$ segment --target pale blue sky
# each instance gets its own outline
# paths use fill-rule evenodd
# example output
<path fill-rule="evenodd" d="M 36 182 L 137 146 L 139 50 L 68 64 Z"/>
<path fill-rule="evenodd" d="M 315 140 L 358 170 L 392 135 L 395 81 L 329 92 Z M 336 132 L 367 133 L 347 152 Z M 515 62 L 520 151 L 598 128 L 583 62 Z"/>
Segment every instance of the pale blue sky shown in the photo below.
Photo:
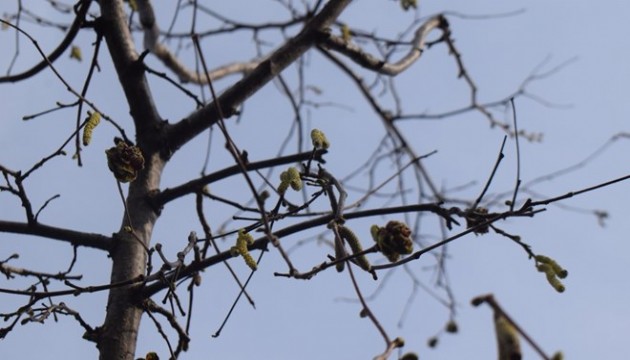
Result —
<path fill-rule="evenodd" d="M 520 325 L 550 354 L 562 349 L 566 359 L 627 358 L 626 337 L 630 330 L 630 292 L 625 275 L 630 271 L 627 183 L 623 183 L 562 202 L 566 206 L 610 211 L 605 228 L 599 226 L 594 216 L 552 206 L 534 218 L 510 219 L 497 226 L 521 237 L 538 253 L 552 256 L 569 270 L 565 294 L 556 294 L 520 248 L 500 235 L 467 236 L 449 245 L 448 271 L 457 303 L 459 334 L 442 336 L 438 348 L 428 349 L 425 342 L 446 323 L 448 311 L 420 290 L 401 327 L 397 325 L 413 284 L 400 268 L 389 279 L 385 290 L 370 304 L 391 337 L 404 336 L 407 350 L 418 352 L 423 360 L 492 359 L 497 356 L 490 308 L 472 308 L 470 298 L 491 292 Z M 520 128 L 544 133 L 543 143 L 521 142 L 521 176 L 524 182 L 581 161 L 618 132 L 628 131 L 630 83 L 630 44 L 627 17 L 630 5 L 623 1 L 526 1 L 421 1 L 421 16 L 450 11 L 469 16 L 521 12 L 514 16 L 479 19 L 448 16 L 467 69 L 478 85 L 480 101 L 494 101 L 509 95 L 543 61 L 542 73 L 575 58 L 567 67 L 528 86 L 530 92 L 561 107 L 547 107 L 524 97 L 516 100 Z M 369 359 L 383 351 L 384 344 L 374 326 L 358 316 L 360 305 L 339 300 L 354 296 L 347 273 L 324 272 L 308 282 L 274 277 L 273 273 L 287 270 L 274 250 L 265 257 L 248 290 L 257 303 L 256 311 L 241 301 L 220 338 L 212 338 L 238 291 L 223 265 L 205 271 L 203 285 L 196 293 L 191 347 L 182 359 L 218 358 L 223 359 Z M 98 127 L 92 144 L 83 151 L 84 167 L 78 169 L 69 157 L 54 159 L 25 184 L 34 204 L 40 205 L 54 194 L 62 194 L 40 216 L 43 223 L 109 235 L 119 229 L 122 206 L 103 154 L 115 133 L 109 125 Z M 472 199 L 479 193 L 494 162 L 504 134 L 499 129 L 489 129 L 487 120 L 475 112 L 441 120 L 409 120 L 402 127 L 418 153 L 439 152 L 424 162 L 439 186 L 450 188 L 477 182 L 452 196 Z M 74 127 L 75 111 L 62 111 L 25 123 L 20 118 L 74 99 L 48 71 L 24 83 L 0 85 L 2 115 L 0 164 L 15 170 L 26 170 L 38 159 L 53 152 Z M 344 105 L 311 110 L 307 115 L 309 125 L 324 130 L 332 142 L 327 170 L 342 176 L 367 159 L 375 142 L 382 136 L 382 126 L 350 81 L 315 52 L 310 52 L 307 80 L 324 91 L 316 100 Z M 406 111 L 436 112 L 467 106 L 469 96 L 464 82 L 457 79 L 455 63 L 441 43 L 428 51 L 408 72 L 396 78 Z M 93 344 L 80 339 L 83 331 L 71 318 L 61 318 L 58 323 L 20 325 L 0 343 L 0 359 L 52 358 L 83 359 L 98 356 Z M 281 140 L 292 117 L 288 103 L 272 83 L 245 103 L 245 118 L 229 126 L 237 142 L 256 160 L 275 156 L 278 147 L 268 146 Z M 556 196 L 628 174 L 625 155 L 630 149 L 626 140 L 620 140 L 581 170 L 531 188 L 543 196 Z M 12 264 L 55 273 L 67 266 L 72 250 L 64 244 L 10 234 L 0 234 L 0 260 L 17 251 L 21 258 Z M 340 19 L 353 27 L 394 36 L 413 19 L 414 13 L 403 13 L 395 2 L 387 0 L 357 0 Z M 189 231 L 201 232 L 194 213 L 194 199 L 189 196 L 167 206 L 153 236 L 172 255 L 183 248 Z M 131 131 L 127 110 L 105 50 L 98 59 L 103 71 L 96 75 L 88 96 Z M 199 175 L 208 138 L 203 136 L 175 155 L 162 180 L 163 189 Z M 233 1 L 220 4 L 222 13 L 260 23 L 286 14 L 274 2 Z M 161 115 L 174 123 L 190 112 L 194 106 L 158 79 L 150 78 Z M 204 43 L 210 66 L 253 56 L 249 35 L 232 42 L 209 41 Z M 86 277 L 83 285 L 103 284 L 109 279 L 109 262 L 104 254 L 80 248 L 78 267 Z M 93 327 L 102 324 L 106 295 L 102 293 L 64 299 L 68 306 L 81 312 Z M 516 165 L 514 143 L 508 139 L 503 162 L 490 191 L 496 193 L 513 189 Z M 137 357 L 153 349 L 166 359 L 167 349 L 148 318 L 143 319 Z M 329 248 L 311 242 L 293 253 L 296 265 L 304 271 L 324 260 Z M 80 88 L 89 63 L 68 60 L 65 55 L 55 65 L 74 88 Z M 0 195 L 0 220 L 24 220 L 19 201 L 4 193 Z M 425 285 L 433 282 L 433 258 L 428 256 L 407 266 Z M 14 50 L 14 33 L 0 31 L 0 71 L 5 72 Z M 216 132 L 209 171 L 232 164 Z M 211 191 L 247 200 L 239 180 L 212 184 Z M 55 30 L 38 31 L 29 25 L 41 45 L 49 51 L 63 35 Z M 38 59 L 26 39 L 21 38 L 19 71 Z M 208 208 L 215 231 L 231 213 L 213 203 Z M 24 303 L 24 299 L 2 295 L 0 312 L 9 312 Z M 367 244 L 369 222 L 348 222 Z M 86 32 L 77 39 L 87 59 L 93 36 Z M 47 6 L 36 0 L 22 3 L 41 14 L 51 13 Z M 379 285 L 360 273 L 362 288 L 367 295 Z M 315 232 L 282 239 L 287 248 Z M 248 275 L 245 266 L 235 258 L 234 265 L 241 277 Z M 526 344 L 522 344 L 526 360 L 539 358 Z M 1 13 L 14 11 L 14 1 L 0 4 Z M 169 19 L 171 8 L 160 10 L 161 19 Z M 429 224 L 424 231 L 431 236 L 439 236 Z M 0 287 L 16 287 L 2 277 Z M 276 33 L 263 36 L 270 41 L 278 41 Z M 384 165 L 382 179 L 394 170 Z M 294 81 L 294 69 L 283 74 Z M 227 87 L 233 79 L 219 83 Z M 349 203 L 359 195 L 351 193 Z M 149 64 L 158 65 L 149 55 Z"/>

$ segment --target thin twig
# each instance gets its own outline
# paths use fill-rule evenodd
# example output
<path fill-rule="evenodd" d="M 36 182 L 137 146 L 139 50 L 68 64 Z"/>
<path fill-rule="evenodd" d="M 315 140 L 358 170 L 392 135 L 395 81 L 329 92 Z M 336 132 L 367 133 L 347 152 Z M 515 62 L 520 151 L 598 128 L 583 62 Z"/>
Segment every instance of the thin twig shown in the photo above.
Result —
<path fill-rule="evenodd" d="M 385 341 L 387 346 L 389 346 L 391 342 L 389 337 L 385 330 L 373 313 L 365 300 L 359 287 L 355 277 L 351 266 L 348 266 L 348 271 L 356 294 L 362 306 L 362 310 L 361 313 L 366 315 L 372 322 Z"/>
<path fill-rule="evenodd" d="M 254 275 L 255 271 L 251 271 L 243 286 L 240 290 L 236 298 L 232 304 L 226 316 L 218 329 L 212 336 L 213 338 L 217 338 L 221 333 L 223 329 L 227 323 L 240 298 L 245 293 L 245 289 L 248 284 Z M 257 265 L 260 264 L 265 251 L 261 251 L 259 256 L 257 260 Z"/>
<path fill-rule="evenodd" d="M 507 136 L 504 136 L 497 159 L 495 162 L 493 169 L 482 191 L 471 207 L 471 211 L 474 211 L 482 200 L 488 189 L 495 175 L 501 161 L 504 157 L 503 150 L 506 142 Z"/>
<path fill-rule="evenodd" d="M 144 242 L 135 232 L 129 211 L 128 212 L 127 202 L 124 195 L 121 183 L 120 181 L 116 180 L 117 186 L 124 208 L 124 210 L 128 225 L 129 229 L 128 229 L 133 238 L 138 241 L 145 250 L 147 254 L 150 254 L 150 250 Z"/>
<path fill-rule="evenodd" d="M 221 251 L 216 243 L 212 237 L 210 227 L 205 218 L 203 210 L 203 194 L 206 193 L 202 191 L 196 194 L 196 207 L 197 213 L 205 235 L 208 242 L 212 244 L 212 245 L 218 255 Z M 255 308 L 255 304 L 253 300 L 249 294 L 245 290 L 244 286 L 231 266 L 226 260 L 224 263 L 230 273 L 240 288 L 244 293 L 249 303 Z M 205 257 L 207 247 L 206 249 L 205 247 L 203 253 Z"/>
<path fill-rule="evenodd" d="M 513 112 L 513 120 L 515 136 L 516 156 L 517 165 L 516 174 L 516 181 L 513 195 L 512 200 L 510 204 L 510 210 L 513 211 L 518 193 L 519 188 L 521 184 L 520 168 L 521 166 L 520 157 L 519 134 L 517 120 L 514 98 L 513 97 L 510 101 Z"/>

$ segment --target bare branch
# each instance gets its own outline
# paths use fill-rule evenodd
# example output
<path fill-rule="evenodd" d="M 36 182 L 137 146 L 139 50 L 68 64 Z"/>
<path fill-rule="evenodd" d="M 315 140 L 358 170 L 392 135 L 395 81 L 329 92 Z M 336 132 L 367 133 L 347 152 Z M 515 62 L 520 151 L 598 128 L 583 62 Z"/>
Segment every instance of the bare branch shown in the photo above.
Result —
<path fill-rule="evenodd" d="M 458 209 L 444 209 L 438 204 L 424 204 L 410 205 L 386 208 L 380 208 L 353 212 L 343 214 L 346 220 L 389 214 L 424 211 L 433 213 L 441 217 L 451 226 L 454 224 L 460 225 L 450 214 L 454 212 L 457 213 L 462 211 Z M 308 229 L 324 225 L 335 219 L 335 215 L 331 213 L 327 215 L 314 218 L 273 232 L 274 237 L 281 238 Z M 181 279 L 190 276 L 194 273 L 226 260 L 234 256 L 228 250 L 214 256 L 203 259 L 198 262 L 194 262 L 188 266 L 179 273 Z M 146 286 L 143 290 L 144 296 L 150 296 L 160 291 L 165 288 L 164 283 L 155 283 Z M 249 246 L 249 250 L 266 250 L 270 240 L 266 236 L 255 241 L 253 245 Z M 400 261 L 408 260 L 411 256 Z M 364 251 L 372 251 L 370 248 Z M 471 230 L 465 233 L 472 232 Z"/>
<path fill-rule="evenodd" d="M 154 205 L 158 208 L 169 202 L 185 195 L 194 193 L 203 187 L 203 186 L 222 179 L 239 174 L 241 170 L 237 164 L 197 179 L 192 180 L 184 184 L 172 188 L 166 189 L 160 193 L 155 195 L 153 199 Z M 245 168 L 249 171 L 257 170 L 285 164 L 293 163 L 308 160 L 314 153 L 310 151 L 292 155 L 254 162 L 249 162 L 245 164 Z M 321 156 L 326 153 L 326 150 L 318 150 L 315 154 L 315 158 L 322 162 Z"/>
<path fill-rule="evenodd" d="M 138 139 L 138 145 L 143 147 L 148 145 L 149 140 L 157 141 L 161 138 L 155 135 L 160 129 L 161 119 L 155 106 L 152 95 L 144 74 L 144 67 L 138 63 L 139 55 L 135 49 L 134 43 L 126 23 L 126 17 L 122 1 L 109 0 L 100 2 L 102 17 L 98 20 L 104 36 L 120 82 L 125 93 L 132 117 L 136 126 L 136 133 L 145 135 Z M 168 149 L 164 149 L 164 156 L 168 156 Z"/>
<path fill-rule="evenodd" d="M 395 63 L 390 63 L 385 60 L 381 60 L 372 55 L 367 53 L 359 46 L 340 37 L 330 35 L 320 44 L 323 46 L 341 53 L 347 56 L 357 64 L 381 74 L 392 76 L 398 75 L 404 71 L 420 58 L 426 44 L 427 37 L 434 29 L 438 28 L 447 29 L 448 25 L 445 18 L 441 15 L 436 15 L 427 20 L 416 30 L 414 38 L 411 43 L 411 48 L 407 54 Z"/>
<path fill-rule="evenodd" d="M 75 18 L 65 37 L 55 50 L 54 50 L 41 61 L 30 69 L 19 74 L 5 76 L 0 78 L 0 83 L 7 82 L 15 82 L 30 78 L 46 68 L 57 60 L 67 49 L 71 45 L 79 31 L 84 24 L 87 12 L 91 4 L 92 0 L 83 0 L 78 3 Z M 1 19 L 0 20 L 1 23 L 6 24 L 7 22 Z"/>
<path fill-rule="evenodd" d="M 160 32 L 156 22 L 152 4 L 148 1 L 138 1 L 138 11 L 140 18 L 144 33 L 144 47 L 161 60 L 163 64 L 177 75 L 181 82 L 189 82 L 202 85 L 208 84 L 208 79 L 217 80 L 230 75 L 239 73 L 246 74 L 259 65 L 261 61 L 255 60 L 247 62 L 237 62 L 224 65 L 216 69 L 201 74 L 195 71 L 189 69 L 162 43 L 158 41 Z"/>
<path fill-rule="evenodd" d="M 39 223 L 32 223 L 32 224 L 7 221 L 0 221 L 0 232 L 12 233 L 28 235 L 34 235 L 66 242 L 75 246 L 81 246 L 103 250 L 110 251 L 112 247 L 113 238 L 97 234 L 80 232 L 67 229 L 50 226 Z"/>
<path fill-rule="evenodd" d="M 254 60 L 247 62 L 235 62 L 226 64 L 202 74 L 189 69 L 183 64 L 179 60 L 165 45 L 159 43 L 152 49 L 152 53 L 158 57 L 163 63 L 167 67 L 176 74 L 181 82 L 188 83 L 192 83 L 202 85 L 208 85 L 207 77 L 215 81 L 234 74 L 248 74 L 260 64 L 262 60 Z"/>
<path fill-rule="evenodd" d="M 178 322 L 175 316 L 167 310 L 157 305 L 154 301 L 148 299 L 144 301 L 143 306 L 146 312 L 151 318 L 158 329 L 158 330 L 167 341 L 173 359 L 177 358 L 176 356 L 182 351 L 187 351 L 190 339 L 186 331 Z M 167 338 L 162 329 L 160 324 L 152 314 L 154 313 L 160 314 L 165 317 L 171 326 L 178 334 L 178 343 L 177 347 L 173 352 Z"/>
<path fill-rule="evenodd" d="M 249 74 L 224 92 L 218 99 L 226 119 L 235 113 L 238 106 L 276 76 L 313 46 L 321 36 L 321 31 L 331 24 L 349 4 L 351 0 L 330 0 L 319 13 L 312 18 L 300 33 L 288 41 L 261 63 Z M 196 111 L 172 127 L 168 132 L 168 137 L 174 151 L 207 128 L 218 121 L 217 105 L 214 102 Z"/>

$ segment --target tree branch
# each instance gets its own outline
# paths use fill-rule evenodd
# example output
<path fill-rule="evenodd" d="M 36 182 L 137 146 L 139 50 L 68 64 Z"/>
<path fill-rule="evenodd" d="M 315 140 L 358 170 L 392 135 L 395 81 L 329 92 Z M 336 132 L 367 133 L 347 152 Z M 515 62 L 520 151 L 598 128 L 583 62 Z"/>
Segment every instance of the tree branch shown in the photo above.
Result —
<path fill-rule="evenodd" d="M 238 165 L 234 165 L 183 184 L 175 187 L 166 189 L 152 199 L 154 207 L 159 208 L 169 202 L 185 195 L 194 193 L 205 185 L 240 173 L 241 169 Z M 310 159 L 313 155 L 316 160 L 323 162 L 321 156 L 327 152 L 324 150 L 318 150 L 315 154 L 311 151 L 255 162 L 245 164 L 248 171 L 252 171 L 280 165 L 304 161 Z"/>
<path fill-rule="evenodd" d="M 43 60 L 34 66 L 22 73 L 0 77 L 0 83 L 9 82 L 17 82 L 32 77 L 47 67 L 61 56 L 72 43 L 84 23 L 87 12 L 91 4 L 92 0 L 83 0 L 77 5 L 78 10 L 74 20 L 62 42 Z"/>
<path fill-rule="evenodd" d="M 124 91 L 135 126 L 136 134 L 142 134 L 138 141 L 141 148 L 145 147 L 149 141 L 157 141 L 161 138 L 155 133 L 160 129 L 159 125 L 160 117 L 154 103 L 153 97 L 144 74 L 144 67 L 139 62 L 139 56 L 128 27 L 122 1 L 109 0 L 100 1 L 102 15 L 99 19 L 99 25 L 102 30 L 121 85 Z"/>
<path fill-rule="evenodd" d="M 206 129 L 218 121 L 217 103 L 221 104 L 222 110 L 226 118 L 231 116 L 236 112 L 236 108 L 270 81 L 318 42 L 321 35 L 321 31 L 328 27 L 341 13 L 352 0 L 331 0 L 326 5 L 313 19 L 309 21 L 300 33 L 288 41 L 261 63 L 248 75 L 228 89 L 215 101 L 196 111 L 167 130 L 169 143 L 174 151 Z"/>
<path fill-rule="evenodd" d="M 366 52 L 359 46 L 340 37 L 332 35 L 326 38 L 321 45 L 335 51 L 342 53 L 361 66 L 381 74 L 393 76 L 397 75 L 409 68 L 422 55 L 426 42 L 427 37 L 435 28 L 448 29 L 448 24 L 442 15 L 437 15 L 430 18 L 425 22 L 416 30 L 414 39 L 411 43 L 411 48 L 407 54 L 398 61 L 394 63 L 390 63 L 385 60 L 382 60 Z"/>
<path fill-rule="evenodd" d="M 189 69 L 162 43 L 158 41 L 160 33 L 155 17 L 153 7 L 149 1 L 138 1 L 138 12 L 144 33 L 144 47 L 152 53 L 168 68 L 176 74 L 181 82 L 191 82 L 197 84 L 204 85 L 208 83 L 207 79 L 217 80 L 228 75 L 239 73 L 248 73 L 261 63 L 258 59 L 247 62 L 236 62 L 224 65 L 207 73 L 199 73 Z"/>
<path fill-rule="evenodd" d="M 451 217 L 451 210 L 443 208 L 438 204 L 429 203 L 386 208 L 380 208 L 349 213 L 344 213 L 344 218 L 347 220 L 383 215 L 389 215 L 399 213 L 424 211 L 434 213 L 440 216 L 449 224 L 459 224 L 456 220 Z M 335 219 L 335 215 L 331 213 L 327 215 L 322 216 L 293 225 L 284 228 L 272 233 L 274 237 L 280 238 L 312 228 L 324 225 Z M 234 256 L 228 250 L 221 253 L 201 260 L 193 263 L 189 265 L 178 273 L 178 279 L 182 279 L 204 269 L 226 260 Z M 142 292 L 146 298 L 168 287 L 169 277 L 164 281 L 145 286 Z M 253 243 L 249 248 L 251 250 L 265 250 L 269 242 L 268 236 L 264 236 Z"/>
<path fill-rule="evenodd" d="M 112 246 L 112 238 L 103 235 L 91 233 L 87 233 L 61 228 L 40 224 L 42 223 L 23 223 L 8 221 L 0 221 L 0 232 L 12 233 L 28 235 L 33 235 L 63 241 L 75 246 L 81 246 L 103 250 L 110 251 Z"/>

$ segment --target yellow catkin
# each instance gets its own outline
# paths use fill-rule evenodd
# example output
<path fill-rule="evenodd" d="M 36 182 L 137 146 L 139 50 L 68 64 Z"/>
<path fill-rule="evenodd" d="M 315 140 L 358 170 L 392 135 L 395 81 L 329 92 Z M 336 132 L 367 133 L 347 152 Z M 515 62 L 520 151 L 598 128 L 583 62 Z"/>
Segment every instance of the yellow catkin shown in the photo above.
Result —
<path fill-rule="evenodd" d="M 74 59 L 80 62 L 82 61 L 82 55 L 81 48 L 75 45 L 74 44 L 71 48 L 70 53 L 70 58 L 73 59 Z"/>
<path fill-rule="evenodd" d="M 289 183 L 292 189 L 296 191 L 298 191 L 302 189 L 302 182 L 299 171 L 294 167 L 290 167 L 287 171 L 288 171 L 288 177 Z"/>
<path fill-rule="evenodd" d="M 257 269 L 257 264 L 255 259 L 250 254 L 247 246 L 253 244 L 254 240 L 251 234 L 247 233 L 242 229 L 240 229 L 238 235 L 236 242 L 236 246 L 232 250 L 240 255 L 244 260 L 246 264 L 250 269 L 255 270 Z"/>
<path fill-rule="evenodd" d="M 290 185 L 289 172 L 285 171 L 280 174 L 280 181 L 281 179 L 280 185 L 279 185 L 277 190 L 279 194 L 283 195 L 287 192 L 286 191 Z"/>
<path fill-rule="evenodd" d="M 550 285 L 557 291 L 561 293 L 565 291 L 565 287 L 555 275 L 556 274 L 550 273 L 546 273 L 546 277 Z"/>
<path fill-rule="evenodd" d="M 362 252 L 363 250 L 362 246 L 357 236 L 352 230 L 345 226 L 339 226 L 339 232 L 340 236 L 349 244 L 352 250 L 353 254 L 357 254 Z M 356 259 L 358 265 L 363 269 L 367 271 L 371 271 L 371 266 L 366 256 L 364 255 L 359 255 Z"/>
<path fill-rule="evenodd" d="M 548 257 L 542 255 L 538 255 L 534 258 L 539 262 L 536 267 L 539 272 L 545 273 L 548 283 L 557 291 L 561 293 L 565 291 L 565 287 L 559 279 L 560 278 L 565 278 L 568 274 L 566 270 L 562 269 L 554 260 Z"/>
<path fill-rule="evenodd" d="M 522 355 L 520 348 L 520 344 L 518 334 L 513 325 L 501 314 L 495 314 L 495 326 L 498 349 L 499 354 L 498 359 L 501 360 L 505 360 L 520 359 Z"/>
<path fill-rule="evenodd" d="M 549 265 L 555 274 L 557 276 L 562 279 L 562 278 L 566 278 L 568 275 L 568 271 L 564 269 L 553 259 L 549 257 L 542 255 L 536 255 L 535 259 L 540 263 Z"/>
<path fill-rule="evenodd" d="M 327 149 L 330 147 L 330 143 L 323 132 L 321 130 L 317 129 L 313 129 L 311 132 L 311 138 L 313 146 L 317 149 Z"/>
<path fill-rule="evenodd" d="M 101 116 L 99 112 L 92 113 L 88 112 L 88 118 L 86 124 L 84 128 L 82 140 L 84 146 L 88 146 L 91 141 L 94 129 L 99 125 Z"/>
<path fill-rule="evenodd" d="M 286 171 L 285 171 L 280 174 L 280 178 L 281 182 L 277 189 L 279 194 L 284 195 L 289 187 L 290 186 L 293 190 L 298 191 L 302 189 L 302 182 L 299 171 L 295 167 L 291 167 Z"/>

